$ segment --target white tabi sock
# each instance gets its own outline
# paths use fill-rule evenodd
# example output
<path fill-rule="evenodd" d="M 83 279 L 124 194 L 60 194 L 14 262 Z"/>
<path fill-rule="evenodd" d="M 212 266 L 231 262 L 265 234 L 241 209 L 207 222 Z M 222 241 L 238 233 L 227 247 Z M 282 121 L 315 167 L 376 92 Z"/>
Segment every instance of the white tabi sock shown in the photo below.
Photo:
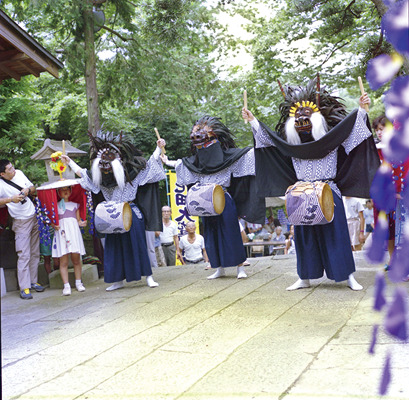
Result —
<path fill-rule="evenodd" d="M 206 278 L 208 279 L 216 279 L 225 276 L 225 272 L 223 267 L 219 267 L 215 270 L 217 271 L 211 275 Z"/>
<path fill-rule="evenodd" d="M 238 266 L 237 269 L 237 279 L 247 278 L 247 275 L 245 271 L 244 266 Z"/>
<path fill-rule="evenodd" d="M 156 282 L 155 282 L 152 275 L 148 276 L 147 275 L 146 281 L 147 279 L 147 285 L 152 288 L 154 287 L 158 287 L 160 285 Z"/>
<path fill-rule="evenodd" d="M 350 274 L 348 278 L 348 285 L 352 290 L 357 291 L 362 290 L 363 288 L 355 279 L 353 275 L 354 274 Z"/>
<path fill-rule="evenodd" d="M 310 287 L 310 283 L 309 279 L 298 279 L 294 284 L 286 288 L 287 291 L 291 291 L 304 288 L 308 288 Z"/>
<path fill-rule="evenodd" d="M 123 288 L 124 287 L 124 283 L 123 281 L 119 281 L 114 283 L 110 286 L 106 288 L 106 291 L 112 291 Z"/>

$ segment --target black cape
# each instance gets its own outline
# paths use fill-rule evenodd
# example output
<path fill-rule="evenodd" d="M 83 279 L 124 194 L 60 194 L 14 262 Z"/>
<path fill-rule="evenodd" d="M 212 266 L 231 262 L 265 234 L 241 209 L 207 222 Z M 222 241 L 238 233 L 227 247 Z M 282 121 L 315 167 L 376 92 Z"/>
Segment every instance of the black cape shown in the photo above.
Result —
<path fill-rule="evenodd" d="M 323 137 L 317 141 L 295 145 L 291 145 L 281 138 L 261 121 L 260 124 L 270 136 L 275 146 L 255 149 L 256 169 L 256 188 L 258 196 L 265 197 L 278 197 L 284 195 L 288 186 L 294 184 L 297 180 L 291 158 L 310 159 L 319 159 L 324 157 L 339 146 L 338 153 L 337 174 L 334 180 L 340 190 L 342 195 L 361 198 L 370 198 L 369 190 L 375 174 L 380 164 L 378 153 L 372 135 L 355 148 L 347 155 L 341 144 L 351 133 L 355 123 L 358 110 L 354 110 Z M 367 125 L 370 130 L 369 120 Z"/>
<path fill-rule="evenodd" d="M 265 198 L 257 196 L 256 183 L 255 176 L 244 176 L 235 178 L 231 177 L 231 185 L 227 189 L 235 202 L 237 210 L 239 216 L 250 222 L 264 224 L 265 218 Z M 182 159 L 184 166 L 194 173 L 208 175 L 216 173 L 228 167 L 249 151 L 252 147 L 222 149 L 219 142 L 205 149 L 198 150 L 196 154 Z"/>

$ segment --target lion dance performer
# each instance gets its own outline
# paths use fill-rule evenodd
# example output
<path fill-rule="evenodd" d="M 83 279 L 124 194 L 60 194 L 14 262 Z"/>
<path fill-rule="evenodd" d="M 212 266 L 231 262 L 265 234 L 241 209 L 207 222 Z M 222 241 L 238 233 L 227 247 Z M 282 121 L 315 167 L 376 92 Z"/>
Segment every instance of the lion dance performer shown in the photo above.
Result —
<path fill-rule="evenodd" d="M 110 291 L 124 287 L 124 279 L 128 282 L 141 280 L 141 276 L 146 276 L 148 287 L 155 287 L 159 284 L 153 280 L 146 242 L 145 230 L 161 230 L 160 205 L 158 189 L 158 181 L 166 178 L 160 158 L 160 148 L 165 146 L 165 141 L 161 139 L 156 142 L 158 146 L 148 161 L 142 157 L 142 153 L 131 143 L 129 139 L 119 134 L 116 138 L 112 133 L 99 131 L 96 136 L 90 135 L 90 157 L 92 164 L 91 171 L 81 168 L 67 156 L 61 157 L 80 178 L 80 183 L 83 188 L 93 193 L 94 206 L 101 201 L 129 202 L 132 210 L 132 223 L 129 232 L 106 234 L 104 250 L 104 281 L 112 284 L 105 290 Z"/>
<path fill-rule="evenodd" d="M 328 184 L 331 189 L 333 198 L 330 205 L 335 204 L 332 222 L 308 226 L 309 221 L 306 216 L 306 224 L 295 226 L 295 244 L 297 260 L 297 271 L 299 279 L 286 290 L 292 290 L 310 287 L 310 279 L 320 279 L 325 272 L 328 278 L 337 282 L 348 280 L 348 286 L 353 290 L 361 290 L 362 286 L 354 279 L 355 264 L 351 248 L 346 218 L 341 195 L 368 198 L 370 186 L 379 163 L 379 161 L 364 105 L 371 102 L 366 93 L 359 98 L 360 108 L 347 115 L 344 104 L 319 86 L 319 75 L 305 87 L 280 86 L 285 101 L 280 106 L 281 118 L 274 132 L 261 122 L 254 118 L 253 114 L 245 108 L 241 109 L 243 118 L 250 121 L 255 139 L 256 155 L 256 175 L 259 194 L 265 196 L 284 196 L 288 187 L 298 181 L 312 182 L 313 187 L 320 181 Z M 273 177 L 270 171 L 276 171 Z"/>
<path fill-rule="evenodd" d="M 171 161 L 164 155 L 160 156 L 164 163 L 176 169 L 177 179 L 177 184 L 189 186 L 189 191 L 194 189 L 191 185 L 217 184 L 224 188 L 225 207 L 220 215 L 202 216 L 206 251 L 212 268 L 217 270 L 207 279 L 216 279 L 225 275 L 225 267 L 237 266 L 237 278 L 239 279 L 247 277 L 243 264 L 246 259 L 246 253 L 242 240 L 238 219 L 238 214 L 247 220 L 254 222 L 264 221 L 265 207 L 248 201 L 251 182 L 243 178 L 254 177 L 255 171 L 254 149 L 249 147 L 242 149 L 236 148 L 231 131 L 217 118 L 205 115 L 195 122 L 190 135 L 192 155 L 176 161 Z M 255 209 L 260 215 L 252 214 Z"/>

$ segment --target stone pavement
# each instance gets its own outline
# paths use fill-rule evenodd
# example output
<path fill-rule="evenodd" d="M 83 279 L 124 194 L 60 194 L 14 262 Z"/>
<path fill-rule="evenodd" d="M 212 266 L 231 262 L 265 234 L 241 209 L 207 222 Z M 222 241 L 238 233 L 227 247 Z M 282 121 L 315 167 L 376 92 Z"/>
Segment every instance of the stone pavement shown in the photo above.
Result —
<path fill-rule="evenodd" d="M 312 288 L 289 292 L 284 289 L 296 280 L 295 258 L 290 256 L 250 258 L 251 266 L 247 267 L 248 279 L 236 280 L 236 268 L 228 268 L 226 277 L 212 281 L 205 279 L 210 273 L 202 265 L 161 268 L 154 272 L 155 279 L 161 284 L 158 288 L 147 288 L 145 281 L 127 284 L 125 288 L 114 292 L 105 292 L 106 285 L 101 279 L 88 285 L 85 293 L 74 292 L 69 298 L 61 296 L 61 289 L 48 289 L 43 293 L 33 293 L 34 300 L 22 301 L 16 291 L 2 298 L 2 381 L 3 399 L 57 400 L 62 399 L 180 399 L 184 400 L 239 399 L 379 399 L 378 390 L 385 355 L 389 350 L 392 354 L 392 381 L 386 399 L 409 399 L 409 346 L 398 342 L 380 330 L 375 356 L 368 353 L 373 322 L 381 323 L 384 315 L 372 312 L 374 275 L 381 267 L 369 266 L 358 251 L 356 279 L 364 286 L 364 291 L 354 292 L 343 283 L 335 283 L 326 279 L 314 280 Z M 388 284 L 388 298 L 392 293 L 392 287 Z"/>

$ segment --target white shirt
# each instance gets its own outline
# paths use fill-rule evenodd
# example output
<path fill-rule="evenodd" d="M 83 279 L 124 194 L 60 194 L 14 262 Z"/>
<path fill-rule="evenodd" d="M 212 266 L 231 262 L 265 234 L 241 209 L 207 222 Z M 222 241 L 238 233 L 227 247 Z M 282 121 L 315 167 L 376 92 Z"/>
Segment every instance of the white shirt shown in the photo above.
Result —
<path fill-rule="evenodd" d="M 373 207 L 372 209 L 365 208 L 363 212 L 364 214 L 365 224 L 373 224 L 374 222 L 374 211 Z"/>
<path fill-rule="evenodd" d="M 162 244 L 173 243 L 174 241 L 174 236 L 178 236 L 178 227 L 176 223 L 174 221 L 170 220 L 170 225 L 166 227 L 164 223 L 163 226 L 163 232 L 160 233 L 160 239 Z"/>
<path fill-rule="evenodd" d="M 7 204 L 8 209 L 10 216 L 16 219 L 28 219 L 32 217 L 35 213 L 35 208 L 32 202 L 29 198 L 26 198 L 25 204 L 11 202 Z M 0 198 L 8 198 L 16 195 L 20 193 L 18 189 L 8 184 L 1 179 L 0 180 Z M 21 170 L 16 170 L 16 174 L 10 181 L 18 185 L 24 189 L 33 186 L 33 185 L 24 174 Z"/>
<path fill-rule="evenodd" d="M 193 261 L 191 262 L 197 261 L 203 258 L 203 254 L 202 251 L 205 247 L 204 243 L 204 239 L 202 235 L 196 233 L 195 237 L 195 241 L 191 244 L 188 240 L 188 235 L 181 237 L 179 244 L 180 249 L 185 251 L 184 255 L 187 261 Z"/>
<path fill-rule="evenodd" d="M 350 219 L 359 219 L 359 212 L 363 211 L 365 209 L 364 208 L 359 199 L 353 197 L 349 198 L 343 197 L 343 201 L 347 220 Z"/>

